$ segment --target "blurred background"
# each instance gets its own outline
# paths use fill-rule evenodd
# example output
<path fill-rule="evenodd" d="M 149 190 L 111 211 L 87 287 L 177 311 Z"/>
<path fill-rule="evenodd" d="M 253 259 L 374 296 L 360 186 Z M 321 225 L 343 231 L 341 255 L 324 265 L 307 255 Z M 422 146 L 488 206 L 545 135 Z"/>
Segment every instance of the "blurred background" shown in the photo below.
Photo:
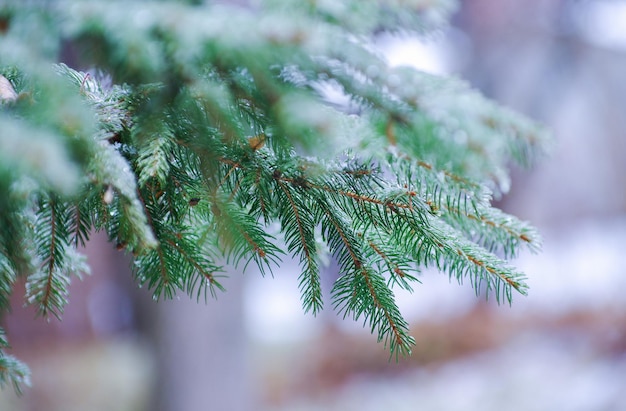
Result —
<path fill-rule="evenodd" d="M 262 278 L 258 272 L 234 273 L 223 283 L 229 291 L 204 305 L 182 296 L 171 301 L 154 303 L 148 290 L 137 288 L 130 275 L 128 259 L 97 235 L 86 249 L 94 274 L 74 283 L 63 321 L 34 319 L 34 312 L 21 309 L 22 301 L 16 297 L 12 313 L 3 319 L 14 354 L 31 365 L 33 386 L 19 398 L 9 389 L 0 392 L 0 410 L 82 410 L 155 411 L 218 410 L 233 411 L 342 410 L 505 410 L 615 411 L 626 410 L 626 179 L 626 0 L 468 0 L 461 3 L 450 28 L 427 39 L 382 36 L 375 42 L 394 65 L 413 65 L 426 71 L 461 76 L 489 97 L 548 125 L 557 141 L 551 157 L 530 171 L 514 169 L 511 193 L 498 203 L 503 209 L 533 223 L 544 236 L 544 251 L 539 255 L 523 254 L 514 262 L 529 276 L 530 296 L 515 298 L 511 308 L 475 297 L 471 286 L 460 286 L 441 273 L 425 272 L 413 295 L 397 295 L 417 342 L 412 357 L 390 362 L 387 350 L 359 325 L 336 317 L 329 309 L 317 317 L 303 315 L 297 289 L 297 265 L 288 263 L 271 278 Z M 327 289 L 335 272 L 329 267 Z"/>

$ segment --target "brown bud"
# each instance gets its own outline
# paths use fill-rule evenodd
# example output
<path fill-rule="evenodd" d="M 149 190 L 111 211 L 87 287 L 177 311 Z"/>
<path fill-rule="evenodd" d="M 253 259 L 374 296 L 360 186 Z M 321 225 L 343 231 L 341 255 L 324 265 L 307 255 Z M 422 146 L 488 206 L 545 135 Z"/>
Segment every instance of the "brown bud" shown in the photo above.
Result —
<path fill-rule="evenodd" d="M 263 147 L 264 146 L 266 137 L 265 134 L 260 134 L 255 136 L 248 138 L 249 145 L 252 150 L 255 151 Z"/>

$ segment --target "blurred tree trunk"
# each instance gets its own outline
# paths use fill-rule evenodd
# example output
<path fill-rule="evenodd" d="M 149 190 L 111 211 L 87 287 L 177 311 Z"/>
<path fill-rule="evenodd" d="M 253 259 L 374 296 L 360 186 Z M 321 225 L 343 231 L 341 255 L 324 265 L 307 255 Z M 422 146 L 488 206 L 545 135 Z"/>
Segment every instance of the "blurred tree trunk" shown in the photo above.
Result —
<path fill-rule="evenodd" d="M 158 301 L 149 312 L 149 333 L 154 341 L 158 375 L 151 411 L 184 411 L 211 410 L 245 411 L 255 409 L 248 357 L 248 341 L 243 322 L 243 289 L 244 277 L 239 273 L 234 272 L 224 283 L 228 291 L 218 295 L 218 300 L 209 300 L 206 305 L 203 300 L 197 301 L 185 295 L 170 301 Z"/>

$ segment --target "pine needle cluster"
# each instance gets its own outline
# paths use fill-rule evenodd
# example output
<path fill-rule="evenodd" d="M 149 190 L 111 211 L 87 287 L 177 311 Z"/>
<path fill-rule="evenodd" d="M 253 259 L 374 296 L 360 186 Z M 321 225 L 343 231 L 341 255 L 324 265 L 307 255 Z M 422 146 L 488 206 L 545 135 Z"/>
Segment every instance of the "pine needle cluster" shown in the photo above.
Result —
<path fill-rule="evenodd" d="M 104 231 L 118 248 L 133 254 L 136 281 L 149 287 L 157 298 L 171 298 L 179 289 L 200 299 L 222 292 L 220 258 L 244 267 L 251 263 L 265 273 L 277 267 L 286 254 L 300 261 L 299 289 L 304 309 L 314 314 L 324 308 L 320 272 L 324 253 L 328 252 L 339 262 L 340 274 L 331 291 L 333 306 L 341 315 L 364 321 L 393 354 L 409 354 L 413 339 L 393 297 L 395 287 L 412 290 L 423 267 L 433 266 L 499 300 L 510 301 L 514 291 L 525 293 L 524 275 L 507 262 L 522 247 L 537 251 L 541 240 L 532 226 L 491 206 L 491 200 L 508 189 L 507 168 L 514 162 L 527 166 L 545 150 L 546 133 L 531 121 L 488 100 L 459 80 L 427 74 L 410 68 L 391 68 L 371 45 L 372 36 L 379 31 L 414 31 L 422 34 L 441 26 L 455 6 L 447 1 L 382 2 L 373 0 L 325 1 L 267 1 L 252 9 L 206 4 L 133 1 L 62 1 L 0 6 L 0 255 L 0 307 L 7 310 L 15 281 L 26 279 L 26 299 L 41 315 L 61 317 L 71 277 L 90 271 L 79 250 L 94 231 Z M 28 383 L 27 368 L 0 350 L 0 383 Z M 85 73 L 56 63 L 62 44 L 71 44 L 82 65 L 95 69 Z M 325 88 L 337 88 L 351 101 L 352 113 L 328 100 Z"/>

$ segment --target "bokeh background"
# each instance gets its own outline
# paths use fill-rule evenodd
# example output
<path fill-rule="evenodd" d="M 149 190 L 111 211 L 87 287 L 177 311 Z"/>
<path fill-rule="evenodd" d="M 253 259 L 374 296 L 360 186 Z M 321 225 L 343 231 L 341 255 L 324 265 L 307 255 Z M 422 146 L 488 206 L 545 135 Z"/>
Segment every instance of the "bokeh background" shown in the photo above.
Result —
<path fill-rule="evenodd" d="M 201 305 L 183 295 L 168 302 L 154 302 L 148 290 L 137 288 L 131 278 L 128 259 L 98 235 L 86 248 L 94 274 L 72 284 L 70 301 L 62 321 L 37 319 L 16 297 L 12 312 L 2 320 L 16 355 L 31 365 L 33 385 L 19 398 L 9 389 L 0 392 L 0 410 L 31 411 L 116 410 L 121 411 L 421 410 L 427 411 L 494 410 L 626 411 L 626 74 L 626 0 L 468 0 L 462 2 L 449 28 L 426 38 L 383 36 L 375 41 L 393 65 L 410 64 L 426 71 L 462 77 L 489 97 L 548 125 L 557 140 L 551 155 L 532 170 L 514 169 L 511 192 L 498 203 L 504 209 L 534 223 L 544 235 L 544 251 L 539 255 L 522 254 L 515 263 L 529 275 L 530 296 L 515 298 L 511 307 L 476 298 L 471 287 L 450 282 L 446 275 L 425 271 L 414 293 L 397 295 L 417 342 L 412 356 L 395 362 L 368 331 L 328 310 L 314 318 L 303 314 L 297 290 L 297 265 L 288 263 L 270 279 L 252 271 L 242 275 L 234 270 L 224 283 L 229 292 Z M 327 269 L 327 289 L 331 286 L 334 268 Z"/>

